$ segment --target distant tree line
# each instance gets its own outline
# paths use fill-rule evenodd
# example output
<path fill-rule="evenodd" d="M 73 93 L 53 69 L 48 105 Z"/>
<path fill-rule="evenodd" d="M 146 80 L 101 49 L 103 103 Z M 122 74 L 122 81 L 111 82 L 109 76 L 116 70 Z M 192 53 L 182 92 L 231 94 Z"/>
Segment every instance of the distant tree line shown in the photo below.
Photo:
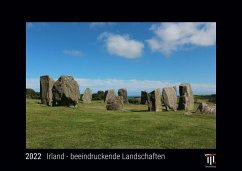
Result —
<path fill-rule="evenodd" d="M 194 99 L 196 103 L 198 100 L 198 99 L 207 100 L 208 100 L 208 102 L 216 103 L 216 94 L 211 94 L 213 95 L 194 95 Z"/>
<path fill-rule="evenodd" d="M 141 98 L 135 97 L 131 97 L 133 98 L 128 98 L 129 103 L 134 104 L 140 104 L 141 102 Z"/>
<path fill-rule="evenodd" d="M 40 93 L 39 92 L 35 92 L 33 89 L 27 88 L 26 91 L 26 98 L 31 99 L 40 99 Z"/>
<path fill-rule="evenodd" d="M 216 94 L 212 94 L 209 99 L 209 103 L 210 102 L 216 103 Z"/>
<path fill-rule="evenodd" d="M 92 96 L 92 100 L 104 100 L 104 91 L 100 91 L 102 90 L 98 91 L 97 93 L 93 93 Z"/>
<path fill-rule="evenodd" d="M 195 103 L 197 100 L 198 99 L 208 99 L 209 102 L 216 103 L 216 94 L 211 94 L 213 95 L 194 95 Z M 26 89 L 26 98 L 31 99 L 40 99 L 40 94 L 39 92 L 35 92 L 33 89 L 27 88 Z M 92 100 L 104 100 L 104 91 L 99 90 L 97 93 L 93 93 L 92 96 Z M 129 103 L 134 104 L 140 104 L 141 100 L 141 98 L 139 97 L 132 97 L 128 98 Z M 84 94 L 81 94 L 81 98 L 82 96 Z M 179 100 L 179 95 L 178 97 L 178 102 Z M 164 100 L 162 99 L 161 99 L 162 101 Z"/>

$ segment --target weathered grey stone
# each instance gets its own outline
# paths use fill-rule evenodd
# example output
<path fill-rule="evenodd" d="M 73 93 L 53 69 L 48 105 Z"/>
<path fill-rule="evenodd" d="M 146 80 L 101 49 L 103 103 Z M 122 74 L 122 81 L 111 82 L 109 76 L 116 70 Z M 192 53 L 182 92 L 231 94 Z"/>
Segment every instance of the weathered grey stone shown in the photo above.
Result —
<path fill-rule="evenodd" d="M 162 92 L 163 102 L 166 108 L 166 110 L 170 110 L 171 109 L 175 111 L 177 110 L 177 97 L 176 92 L 174 88 L 175 87 L 165 87 Z"/>
<path fill-rule="evenodd" d="M 45 76 L 41 76 L 40 79 L 40 93 L 41 103 L 44 104 L 51 106 L 52 106 L 53 99 L 52 90 L 54 83 L 54 81 L 50 76 L 46 75 Z"/>
<path fill-rule="evenodd" d="M 52 91 L 53 93 L 53 105 L 70 106 L 76 106 L 80 97 L 79 85 L 78 84 L 74 79 L 72 76 L 61 76 L 54 84 Z"/>
<path fill-rule="evenodd" d="M 109 110 L 122 110 L 123 108 L 123 96 L 113 96 L 113 97 L 108 99 L 107 102 L 106 109 Z"/>
<path fill-rule="evenodd" d="M 194 99 L 192 89 L 190 84 L 189 83 L 185 83 L 180 85 L 179 86 L 179 94 L 180 92 L 179 104 L 178 109 L 189 111 L 192 111 L 194 108 Z"/>
<path fill-rule="evenodd" d="M 91 103 L 92 97 L 92 90 L 90 88 L 86 88 L 82 97 L 83 103 Z"/>
<path fill-rule="evenodd" d="M 173 87 L 177 95 L 177 88 L 178 87 L 174 86 Z"/>
<path fill-rule="evenodd" d="M 161 96 L 160 89 L 155 89 L 155 90 L 151 92 L 148 94 L 147 95 L 148 109 L 149 111 L 153 111 L 157 112 L 162 111 Z"/>
<path fill-rule="evenodd" d="M 145 91 L 141 91 L 141 104 L 148 104 L 147 99 L 147 92 Z"/>
<path fill-rule="evenodd" d="M 196 111 L 196 113 L 207 114 L 216 114 L 216 104 L 207 103 L 201 102 Z"/>
<path fill-rule="evenodd" d="M 110 99 L 114 97 L 115 97 L 115 90 L 113 89 L 109 89 L 111 90 L 106 90 L 104 96 L 104 101 L 106 102 Z"/>
<path fill-rule="evenodd" d="M 154 107 L 153 103 L 154 103 L 151 98 L 151 94 L 149 93 L 147 93 L 147 99 L 148 111 L 154 111 Z"/>
<path fill-rule="evenodd" d="M 118 96 L 122 96 L 123 98 L 123 102 L 125 103 L 129 103 L 128 100 L 127 89 L 119 89 L 118 92 Z"/>

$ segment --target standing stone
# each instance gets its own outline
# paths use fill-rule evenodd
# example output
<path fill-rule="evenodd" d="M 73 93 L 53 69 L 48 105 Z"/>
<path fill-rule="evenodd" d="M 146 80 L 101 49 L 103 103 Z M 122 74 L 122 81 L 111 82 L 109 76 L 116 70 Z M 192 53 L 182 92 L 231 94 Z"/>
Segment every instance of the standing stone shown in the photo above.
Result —
<path fill-rule="evenodd" d="M 147 104 L 147 92 L 145 91 L 141 91 L 141 104 Z"/>
<path fill-rule="evenodd" d="M 174 86 L 173 87 L 177 95 L 177 88 L 178 87 Z"/>
<path fill-rule="evenodd" d="M 189 83 L 185 83 L 180 85 L 179 86 L 179 94 L 180 92 L 179 104 L 178 108 L 182 110 L 190 111 L 194 109 L 194 99 L 192 89 L 190 84 Z"/>
<path fill-rule="evenodd" d="M 80 97 L 79 85 L 78 84 L 74 79 L 72 76 L 61 76 L 54 84 L 52 91 L 53 93 L 53 105 L 70 106 L 76 106 Z"/>
<path fill-rule="evenodd" d="M 161 96 L 160 89 L 155 89 L 155 90 L 151 92 L 148 95 L 147 93 L 148 108 L 149 111 L 153 111 L 157 112 L 162 111 Z"/>
<path fill-rule="evenodd" d="M 177 98 L 176 91 L 174 87 L 165 87 L 164 89 L 163 87 L 162 95 L 164 104 L 167 110 L 171 109 L 175 111 L 177 110 Z"/>
<path fill-rule="evenodd" d="M 111 90 L 106 90 L 104 96 L 104 101 L 106 102 L 110 99 L 114 97 L 115 97 L 115 90 L 113 89 L 109 89 Z"/>
<path fill-rule="evenodd" d="M 44 104 L 51 106 L 52 106 L 53 99 L 52 90 L 54 84 L 54 80 L 50 77 L 47 75 L 43 76 L 41 76 L 40 79 L 40 93 L 41 103 Z"/>
<path fill-rule="evenodd" d="M 83 102 L 86 103 L 91 103 L 92 97 L 92 90 L 90 88 L 86 88 L 82 97 Z"/>
<path fill-rule="evenodd" d="M 207 114 L 216 114 L 216 104 L 210 104 L 202 102 L 198 107 L 196 111 L 196 113 Z"/>
<path fill-rule="evenodd" d="M 151 99 L 151 94 L 149 93 L 147 93 L 147 99 L 148 111 L 154 111 L 154 107 L 153 102 Z"/>
<path fill-rule="evenodd" d="M 123 102 L 126 103 L 130 103 L 128 101 L 127 90 L 125 89 L 119 89 L 118 92 L 118 96 L 122 96 L 123 98 Z"/>
<path fill-rule="evenodd" d="M 109 110 L 122 110 L 123 108 L 123 96 L 115 96 L 113 97 L 108 99 L 107 102 L 106 109 Z"/>

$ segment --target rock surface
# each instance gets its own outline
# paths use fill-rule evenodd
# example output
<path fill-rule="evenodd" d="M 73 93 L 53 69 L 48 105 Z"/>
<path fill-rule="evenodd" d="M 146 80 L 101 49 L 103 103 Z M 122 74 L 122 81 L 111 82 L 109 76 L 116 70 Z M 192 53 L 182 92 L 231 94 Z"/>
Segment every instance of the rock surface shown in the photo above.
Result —
<path fill-rule="evenodd" d="M 177 98 L 176 91 L 174 87 L 164 87 L 162 92 L 163 102 L 167 110 L 173 109 L 171 110 L 175 111 L 177 110 Z"/>
<path fill-rule="evenodd" d="M 148 109 L 149 111 L 153 111 L 157 112 L 162 111 L 161 96 L 160 89 L 155 89 L 155 90 L 151 92 L 148 94 L 147 95 Z"/>
<path fill-rule="evenodd" d="M 82 97 L 83 104 L 84 103 L 91 103 L 92 97 L 92 90 L 90 88 L 86 88 Z"/>
<path fill-rule="evenodd" d="M 75 106 L 79 103 L 78 102 L 79 98 L 80 100 L 80 95 L 79 86 L 72 76 L 61 76 L 55 83 L 52 90 L 53 96 L 53 105 L 70 106 L 68 107 Z"/>
<path fill-rule="evenodd" d="M 49 76 L 47 75 L 45 75 L 40 77 L 40 93 L 41 103 L 44 104 L 51 106 L 52 106 L 53 98 L 52 89 L 54 84 L 54 80 Z"/>
<path fill-rule="evenodd" d="M 118 96 L 122 96 L 123 98 L 123 102 L 125 103 L 129 103 L 128 100 L 127 89 L 119 89 L 118 92 Z"/>
<path fill-rule="evenodd" d="M 106 90 L 104 96 L 104 102 L 106 102 L 110 99 L 114 97 L 115 97 L 115 90 L 113 89 L 109 89 L 111 90 Z"/>
<path fill-rule="evenodd" d="M 141 104 L 148 104 L 147 99 L 147 92 L 145 91 L 141 91 Z"/>
<path fill-rule="evenodd" d="M 109 110 L 122 110 L 123 108 L 123 96 L 115 96 L 113 97 L 108 99 L 107 102 L 106 109 Z"/>
<path fill-rule="evenodd" d="M 180 85 L 179 86 L 179 94 L 180 92 L 179 104 L 178 109 L 182 110 L 191 111 L 194 109 L 194 99 L 192 89 L 190 84 L 188 83 L 184 83 Z"/>
<path fill-rule="evenodd" d="M 174 86 L 173 87 L 177 95 L 177 88 L 178 87 Z"/>
<path fill-rule="evenodd" d="M 216 104 L 214 104 L 208 103 L 210 104 L 202 102 L 198 107 L 196 111 L 196 113 L 207 114 L 215 114 L 216 116 Z"/>

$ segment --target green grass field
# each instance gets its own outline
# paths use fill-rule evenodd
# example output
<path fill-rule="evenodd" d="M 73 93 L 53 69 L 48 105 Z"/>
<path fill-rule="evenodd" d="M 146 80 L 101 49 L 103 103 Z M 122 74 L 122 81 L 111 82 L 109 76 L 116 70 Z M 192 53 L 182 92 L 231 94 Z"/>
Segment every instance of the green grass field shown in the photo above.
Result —
<path fill-rule="evenodd" d="M 26 149 L 80 149 L 84 148 L 99 149 L 117 148 L 126 149 L 136 148 L 145 149 L 149 148 L 162 149 L 194 149 L 207 148 L 212 149 L 216 148 L 216 117 L 209 115 L 183 115 L 184 111 L 169 112 L 165 111 L 161 112 L 147 112 L 147 106 L 131 104 L 125 105 L 125 111 L 106 111 L 105 104 L 101 101 L 95 101 L 90 104 L 79 103 L 77 108 L 59 107 L 50 107 L 45 105 L 39 104 L 40 100 L 26 99 Z"/>

